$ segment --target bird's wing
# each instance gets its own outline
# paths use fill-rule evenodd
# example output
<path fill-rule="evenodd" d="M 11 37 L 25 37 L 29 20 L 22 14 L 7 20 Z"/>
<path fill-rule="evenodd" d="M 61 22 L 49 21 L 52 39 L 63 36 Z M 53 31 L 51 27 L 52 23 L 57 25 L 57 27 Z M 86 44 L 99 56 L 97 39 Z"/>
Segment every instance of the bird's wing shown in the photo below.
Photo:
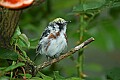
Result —
<path fill-rule="evenodd" d="M 39 54 L 43 54 L 42 50 L 44 49 L 42 48 L 46 48 L 45 47 L 48 43 L 48 38 L 47 38 L 50 33 L 50 30 L 49 29 L 45 29 L 45 31 L 43 32 L 38 45 L 36 49 L 36 53 L 37 53 L 34 60 L 36 60 L 36 59 Z"/>
<path fill-rule="evenodd" d="M 48 40 L 47 37 L 49 36 L 50 32 L 50 30 L 48 26 L 42 34 L 40 38 L 39 44 L 38 45 L 36 51 L 37 54 L 42 53 L 42 51 L 41 53 L 42 47 L 43 47 L 47 44 L 48 44 Z M 44 45 L 44 46 L 43 46 L 43 45 Z"/>
<path fill-rule="evenodd" d="M 48 28 L 46 28 L 44 32 L 43 32 L 41 37 L 40 40 L 44 38 L 45 37 L 47 37 L 50 33 L 50 29 Z"/>
<path fill-rule="evenodd" d="M 39 54 L 42 48 L 42 44 L 38 44 L 36 51 L 36 53 L 38 53 Z"/>

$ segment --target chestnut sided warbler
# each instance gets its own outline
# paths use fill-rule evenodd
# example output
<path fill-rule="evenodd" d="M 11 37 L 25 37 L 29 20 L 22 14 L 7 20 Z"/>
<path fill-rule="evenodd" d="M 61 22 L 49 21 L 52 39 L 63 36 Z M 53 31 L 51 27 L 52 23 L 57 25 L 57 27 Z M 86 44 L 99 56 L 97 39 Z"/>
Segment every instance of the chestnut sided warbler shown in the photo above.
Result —
<path fill-rule="evenodd" d="M 50 24 L 46 27 L 44 32 L 43 32 L 37 47 L 36 52 L 37 53 L 36 56 L 37 58 L 38 54 L 42 54 L 47 56 L 46 57 L 49 59 L 50 58 L 55 58 L 60 56 L 60 55 L 64 50 L 67 46 L 67 42 L 66 29 L 68 28 L 66 28 L 68 21 L 63 20 L 65 19 L 59 18 L 57 18 L 55 19 L 49 23 Z"/>

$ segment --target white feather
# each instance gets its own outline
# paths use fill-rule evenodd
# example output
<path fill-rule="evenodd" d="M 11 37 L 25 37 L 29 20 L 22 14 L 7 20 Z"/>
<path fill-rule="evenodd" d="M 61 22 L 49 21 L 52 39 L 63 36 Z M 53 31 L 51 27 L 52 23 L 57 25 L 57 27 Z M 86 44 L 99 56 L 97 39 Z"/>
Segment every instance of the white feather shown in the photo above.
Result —
<path fill-rule="evenodd" d="M 47 51 L 46 52 L 47 55 L 51 57 L 55 55 L 57 56 L 61 55 L 59 54 L 63 52 L 61 51 L 65 51 L 64 50 L 67 45 L 66 39 L 65 38 L 64 33 L 60 33 L 60 37 L 59 35 L 58 38 L 51 40 L 51 42 L 49 46 Z"/>

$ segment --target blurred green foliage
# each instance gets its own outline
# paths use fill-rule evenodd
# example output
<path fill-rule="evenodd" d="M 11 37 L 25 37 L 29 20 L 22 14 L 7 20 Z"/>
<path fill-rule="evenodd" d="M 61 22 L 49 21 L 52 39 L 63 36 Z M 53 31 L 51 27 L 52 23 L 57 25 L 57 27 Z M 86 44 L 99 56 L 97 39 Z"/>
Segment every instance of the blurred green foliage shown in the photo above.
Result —
<path fill-rule="evenodd" d="M 111 80 L 119 80 L 120 78 L 119 73 L 120 75 L 120 68 L 114 68 L 106 72 L 106 76 L 108 80 L 110 79 Z"/>
<path fill-rule="evenodd" d="M 18 57 L 17 53 L 11 50 L 3 48 L 0 48 L 0 59 L 4 59 L 17 60 L 18 58 Z"/>

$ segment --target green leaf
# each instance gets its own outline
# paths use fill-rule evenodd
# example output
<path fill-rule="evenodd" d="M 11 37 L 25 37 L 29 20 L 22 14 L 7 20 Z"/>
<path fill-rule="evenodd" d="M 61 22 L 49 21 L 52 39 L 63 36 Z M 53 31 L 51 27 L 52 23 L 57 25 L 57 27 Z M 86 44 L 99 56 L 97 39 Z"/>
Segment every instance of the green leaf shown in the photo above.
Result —
<path fill-rule="evenodd" d="M 73 8 L 73 11 L 77 12 L 76 11 L 78 12 L 79 11 L 85 11 L 89 10 L 98 9 L 102 7 L 105 3 L 105 0 L 86 0 L 82 3 L 84 4 L 81 4 Z"/>
<path fill-rule="evenodd" d="M 22 55 L 18 54 L 19 61 L 20 60 L 26 62 L 26 60 Z M 24 56 L 26 57 L 25 54 Z"/>
<path fill-rule="evenodd" d="M 21 34 L 19 26 L 18 26 L 15 31 L 14 36 L 13 34 L 13 38 L 17 38 L 19 34 L 20 35 Z"/>
<path fill-rule="evenodd" d="M 0 80 L 9 80 L 9 77 L 7 76 L 2 76 L 1 75 Z"/>
<path fill-rule="evenodd" d="M 69 78 L 64 80 L 79 80 L 81 79 L 76 77 L 73 77 Z"/>
<path fill-rule="evenodd" d="M 54 74 L 55 80 L 65 80 L 65 78 L 59 75 L 59 71 L 54 71 Z"/>
<path fill-rule="evenodd" d="M 36 45 L 38 45 L 39 39 L 30 39 L 30 48 L 32 49 L 36 49 Z"/>
<path fill-rule="evenodd" d="M 53 80 L 53 78 L 45 75 L 40 72 L 38 72 L 41 76 L 43 79 L 44 80 Z"/>
<path fill-rule="evenodd" d="M 0 71 L 2 71 L 3 70 L 7 68 L 5 67 L 0 67 Z"/>
<path fill-rule="evenodd" d="M 11 50 L 3 48 L 0 48 L 0 58 L 3 59 L 4 59 L 17 60 L 18 58 L 18 57 L 17 53 Z"/>
<path fill-rule="evenodd" d="M 10 43 L 11 45 L 16 44 L 17 40 L 18 40 L 18 36 L 21 34 L 19 26 L 18 26 L 15 31 L 14 35 L 13 35 L 11 40 Z"/>
<path fill-rule="evenodd" d="M 114 80 L 120 80 L 120 68 L 114 68 L 110 70 L 109 70 L 106 75 L 107 77 L 107 79 Z"/>
<path fill-rule="evenodd" d="M 119 7 L 120 5 L 120 0 L 87 0 L 83 1 L 83 3 L 78 5 L 78 6 L 73 7 L 73 12 L 81 12 L 91 10 L 100 10 L 107 7 L 108 8 L 115 7 Z"/>
<path fill-rule="evenodd" d="M 30 47 L 30 43 L 26 35 L 24 34 L 20 34 L 19 37 L 21 41 L 26 45 L 24 46 Z"/>
<path fill-rule="evenodd" d="M 29 79 L 33 76 L 30 74 L 20 74 L 18 75 L 24 76 L 28 79 Z"/>
<path fill-rule="evenodd" d="M 60 75 L 59 76 L 59 71 L 54 71 L 54 74 L 55 80 L 80 80 L 80 78 L 74 77 L 67 78 L 67 79 L 63 77 Z"/>
<path fill-rule="evenodd" d="M 36 77 L 32 77 L 32 78 L 28 80 L 44 80 L 42 78 Z"/>
<path fill-rule="evenodd" d="M 0 67 L 0 76 L 3 76 L 4 74 L 3 70 L 7 68 L 6 67 Z M 1 78 L 1 77 L 0 77 Z M 1 80 L 1 79 L 0 79 Z"/>
<path fill-rule="evenodd" d="M 106 0 L 106 2 L 104 6 L 112 8 L 115 7 L 119 7 L 120 5 L 120 0 Z"/>
<path fill-rule="evenodd" d="M 16 45 L 22 48 L 25 47 L 29 48 L 27 47 L 30 47 L 30 43 L 26 35 L 25 34 L 21 34 L 19 27 L 18 26 L 14 34 L 10 43 L 11 43 L 11 45 L 15 44 L 13 45 L 18 44 Z"/>
<path fill-rule="evenodd" d="M 26 65 L 23 63 L 16 63 L 18 64 L 12 65 L 10 66 L 5 69 L 4 72 L 7 72 L 13 70 L 18 67 Z"/>

